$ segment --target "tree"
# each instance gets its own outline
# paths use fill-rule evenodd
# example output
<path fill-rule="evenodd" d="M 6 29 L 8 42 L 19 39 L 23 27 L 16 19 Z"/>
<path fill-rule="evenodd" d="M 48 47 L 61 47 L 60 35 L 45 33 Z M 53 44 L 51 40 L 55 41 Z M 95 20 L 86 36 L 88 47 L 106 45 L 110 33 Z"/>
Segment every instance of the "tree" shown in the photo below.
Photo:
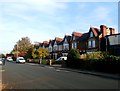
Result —
<path fill-rule="evenodd" d="M 20 38 L 22 39 L 18 41 L 14 46 L 14 48 L 12 52 L 17 53 L 19 53 L 19 55 L 23 55 L 23 57 L 32 46 L 30 39 L 27 37 L 22 37 L 24 38 Z"/>
<path fill-rule="evenodd" d="M 4 54 L 0 54 L 1 59 L 3 57 L 4 59 L 5 55 Z"/>
<path fill-rule="evenodd" d="M 32 54 L 33 50 L 33 47 L 29 48 L 25 56 L 25 58 L 33 59 L 31 58 L 33 58 Z"/>
<path fill-rule="evenodd" d="M 37 58 L 38 56 L 38 51 L 35 49 L 33 49 L 32 52 L 32 56 L 33 58 Z"/>
<path fill-rule="evenodd" d="M 38 49 L 33 49 L 32 53 L 32 57 L 35 58 L 39 58 L 39 62 L 41 65 L 42 61 L 42 58 L 48 57 L 49 55 L 49 53 L 47 49 L 45 48 L 40 48 Z"/>
<path fill-rule="evenodd" d="M 38 57 L 43 58 L 47 57 L 48 55 L 49 57 L 49 53 L 47 49 L 45 48 L 40 48 L 36 51 L 38 52 Z"/>

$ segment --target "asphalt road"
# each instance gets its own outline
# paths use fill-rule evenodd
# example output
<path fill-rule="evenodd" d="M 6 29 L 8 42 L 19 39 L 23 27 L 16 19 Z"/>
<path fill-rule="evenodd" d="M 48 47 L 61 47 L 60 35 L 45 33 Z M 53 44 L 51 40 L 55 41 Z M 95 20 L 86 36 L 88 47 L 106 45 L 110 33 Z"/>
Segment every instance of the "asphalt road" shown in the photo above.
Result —
<path fill-rule="evenodd" d="M 54 67 L 44 66 L 36 64 L 24 63 L 26 64 L 21 64 L 13 62 L 6 62 L 6 63 L 5 67 L 4 65 L 1 71 L 2 73 L 2 84 L 4 85 L 3 88 L 8 89 L 118 89 L 118 81 L 114 79 L 103 78 L 101 77 L 90 75 L 73 72 L 64 70 L 55 69 Z"/>

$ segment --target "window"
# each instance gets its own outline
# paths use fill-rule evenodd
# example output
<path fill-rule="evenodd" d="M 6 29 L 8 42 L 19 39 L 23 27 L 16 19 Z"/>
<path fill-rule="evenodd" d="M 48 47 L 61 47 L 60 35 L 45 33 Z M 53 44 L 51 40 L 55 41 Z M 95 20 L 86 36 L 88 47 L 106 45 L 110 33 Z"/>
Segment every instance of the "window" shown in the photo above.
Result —
<path fill-rule="evenodd" d="M 88 43 L 88 48 L 94 48 L 95 46 L 95 40 L 89 40 Z"/>
<path fill-rule="evenodd" d="M 69 44 L 64 44 L 64 50 L 67 49 L 68 51 L 69 47 Z"/>
<path fill-rule="evenodd" d="M 92 47 L 95 47 L 95 40 L 93 40 L 92 43 Z"/>
<path fill-rule="evenodd" d="M 59 51 L 63 50 L 62 49 L 62 45 L 59 45 Z"/>
<path fill-rule="evenodd" d="M 93 32 L 90 32 L 90 37 L 93 37 Z"/>
<path fill-rule="evenodd" d="M 72 49 L 73 47 L 73 42 L 72 44 Z"/>
<path fill-rule="evenodd" d="M 73 48 L 77 48 L 77 43 L 75 41 L 74 45 L 75 47 Z"/>
<path fill-rule="evenodd" d="M 54 45 L 54 51 L 58 50 L 57 49 L 57 45 Z"/>
<path fill-rule="evenodd" d="M 107 29 L 107 35 L 110 35 L 110 31 L 111 30 Z"/>
<path fill-rule="evenodd" d="M 75 42 L 72 43 L 72 48 L 77 48 L 77 43 Z"/>
<path fill-rule="evenodd" d="M 91 41 L 88 41 L 88 48 L 91 48 Z"/>
<path fill-rule="evenodd" d="M 49 50 L 49 52 L 52 52 L 52 47 L 50 45 Z"/>
<path fill-rule="evenodd" d="M 75 40 L 75 36 L 73 36 L 73 40 Z"/>

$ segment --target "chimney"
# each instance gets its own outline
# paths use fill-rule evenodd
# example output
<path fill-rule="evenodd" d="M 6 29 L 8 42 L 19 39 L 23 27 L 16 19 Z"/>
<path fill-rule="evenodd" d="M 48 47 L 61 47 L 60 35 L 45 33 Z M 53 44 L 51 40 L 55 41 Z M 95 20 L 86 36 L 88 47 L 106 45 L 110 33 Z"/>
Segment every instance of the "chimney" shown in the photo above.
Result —
<path fill-rule="evenodd" d="M 115 34 L 115 29 L 113 28 L 109 28 L 110 32 L 110 35 Z"/>
<path fill-rule="evenodd" d="M 102 37 L 105 37 L 107 34 L 107 27 L 105 25 L 101 25 L 100 28 L 101 34 L 102 32 Z"/>

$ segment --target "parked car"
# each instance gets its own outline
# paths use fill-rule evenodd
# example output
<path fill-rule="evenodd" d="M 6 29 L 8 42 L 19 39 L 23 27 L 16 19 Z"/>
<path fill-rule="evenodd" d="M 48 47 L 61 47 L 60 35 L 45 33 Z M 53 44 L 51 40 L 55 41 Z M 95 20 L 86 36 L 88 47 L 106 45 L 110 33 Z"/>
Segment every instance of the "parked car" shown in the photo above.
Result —
<path fill-rule="evenodd" d="M 5 58 L 0 58 L 0 65 L 5 65 Z"/>
<path fill-rule="evenodd" d="M 0 65 L 4 64 L 3 63 L 2 58 L 0 58 Z"/>
<path fill-rule="evenodd" d="M 56 61 L 65 60 L 67 60 L 67 57 L 61 56 L 63 57 L 59 57 Z"/>
<path fill-rule="evenodd" d="M 7 57 L 7 61 L 13 61 L 12 57 Z"/>
<path fill-rule="evenodd" d="M 16 59 L 16 63 L 25 63 L 26 61 L 23 57 L 19 57 Z"/>

